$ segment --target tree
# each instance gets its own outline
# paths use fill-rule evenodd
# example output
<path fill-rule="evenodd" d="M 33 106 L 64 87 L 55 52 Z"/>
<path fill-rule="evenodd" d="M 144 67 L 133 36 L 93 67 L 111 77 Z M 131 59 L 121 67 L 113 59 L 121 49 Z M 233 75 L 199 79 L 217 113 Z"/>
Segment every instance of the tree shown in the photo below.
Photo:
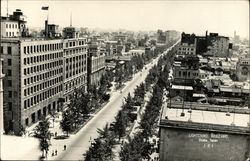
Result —
<path fill-rule="evenodd" d="M 134 108 L 134 102 L 132 98 L 130 93 L 129 92 L 127 98 L 125 98 L 125 104 L 123 106 L 124 109 L 127 110 L 132 111 Z"/>
<path fill-rule="evenodd" d="M 115 122 L 113 126 L 115 134 L 118 135 L 119 140 L 120 142 L 121 137 L 123 137 L 126 133 L 127 120 L 127 116 L 126 116 L 125 112 L 122 111 L 124 110 L 120 110 L 115 118 Z"/>
<path fill-rule="evenodd" d="M 37 126 L 36 125 L 34 132 L 35 130 L 35 137 L 37 137 L 40 141 L 40 147 L 42 151 L 42 157 L 44 157 L 44 151 L 48 151 L 49 147 L 49 142 L 51 138 L 51 134 L 49 130 L 49 126 L 50 124 L 49 120 L 44 117 L 42 119 Z"/>
<path fill-rule="evenodd" d="M 67 111 L 64 111 L 62 115 L 62 119 L 60 123 L 60 125 L 63 131 L 67 133 L 67 135 L 68 137 L 68 133 L 72 131 L 73 129 L 72 130 L 73 121 L 72 119 L 70 110 L 65 110 Z"/>

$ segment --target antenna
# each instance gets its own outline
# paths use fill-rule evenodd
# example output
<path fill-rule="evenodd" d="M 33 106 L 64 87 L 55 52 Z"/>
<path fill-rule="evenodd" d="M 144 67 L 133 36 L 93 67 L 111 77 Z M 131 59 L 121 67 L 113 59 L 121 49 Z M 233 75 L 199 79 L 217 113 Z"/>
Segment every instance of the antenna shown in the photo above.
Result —
<path fill-rule="evenodd" d="M 71 11 L 70 20 L 70 27 L 72 27 L 72 13 Z"/>
<path fill-rule="evenodd" d="M 8 0 L 7 1 L 7 18 L 9 16 L 8 11 Z"/>

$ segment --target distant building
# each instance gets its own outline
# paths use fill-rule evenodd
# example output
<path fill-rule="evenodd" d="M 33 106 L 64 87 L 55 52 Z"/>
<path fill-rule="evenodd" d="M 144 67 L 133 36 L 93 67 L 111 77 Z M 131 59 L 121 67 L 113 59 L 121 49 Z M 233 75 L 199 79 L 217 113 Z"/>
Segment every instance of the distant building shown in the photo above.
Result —
<path fill-rule="evenodd" d="M 100 46 L 99 47 L 97 43 L 91 43 L 89 46 L 88 50 L 87 63 L 87 83 L 88 87 L 94 84 L 98 86 L 99 84 L 100 79 L 104 73 L 105 71 L 105 50 L 101 49 Z"/>
<path fill-rule="evenodd" d="M 164 107 L 162 113 L 159 126 L 160 126 L 160 161 L 206 161 L 210 160 L 217 161 L 227 161 L 231 160 L 236 161 L 244 161 L 248 160 L 250 156 L 249 139 L 250 134 L 249 129 L 249 115 L 250 111 L 247 109 L 238 109 L 243 112 L 235 113 L 231 113 L 227 112 L 230 108 L 230 112 L 235 111 L 232 107 L 219 107 L 211 108 L 214 110 L 206 111 L 210 108 L 204 105 L 204 109 L 198 104 L 189 103 L 187 108 L 187 103 L 184 104 L 185 108 L 182 108 L 183 104 L 178 105 L 173 103 L 167 106 L 169 107 Z"/>
<path fill-rule="evenodd" d="M 20 9 L 15 9 L 17 10 L 13 12 L 13 15 L 11 15 L 8 17 L 1 17 L 1 38 L 12 37 L 28 36 L 28 29 L 26 28 L 26 24 L 25 17 L 21 11 Z"/>
<path fill-rule="evenodd" d="M 196 39 L 194 34 L 191 35 L 189 34 L 182 33 L 181 43 L 180 44 L 176 55 L 174 60 L 173 69 L 173 78 L 174 76 L 173 84 L 184 85 L 192 85 L 195 79 L 199 78 L 199 59 L 196 55 Z"/>
<path fill-rule="evenodd" d="M 120 35 L 122 34 L 114 36 L 114 40 L 117 41 L 122 42 L 120 43 L 125 44 L 127 41 L 127 36 L 125 35 Z"/>
<path fill-rule="evenodd" d="M 206 41 L 206 45 L 205 48 L 207 49 L 202 51 L 204 52 L 200 54 L 204 55 L 202 56 L 219 57 L 231 57 L 231 53 L 232 54 L 229 49 L 232 49 L 232 44 L 229 43 L 229 38 L 224 36 L 219 36 L 219 34 L 217 33 L 210 33 L 208 36 L 206 31 L 206 36 L 204 41 L 204 38 L 202 37 L 198 37 L 199 46 L 200 45 L 205 45 L 203 44 L 205 40 Z M 199 47 L 200 50 L 200 46 Z M 202 48 L 204 49 L 204 47 Z"/>
<path fill-rule="evenodd" d="M 180 57 L 180 56 L 184 58 L 185 57 L 189 55 L 194 56 L 196 55 L 196 46 L 197 42 L 196 37 L 193 33 L 192 35 L 188 34 L 182 33 L 181 42 L 179 48 L 177 52 L 177 56 Z"/>
<path fill-rule="evenodd" d="M 240 81 L 243 81 L 250 80 L 250 54 L 246 54 L 245 56 L 239 58 L 239 59 L 236 66 L 236 70 L 237 76 Z"/>
<path fill-rule="evenodd" d="M 158 30 L 157 33 L 157 43 L 168 43 L 175 40 L 179 39 L 180 35 L 180 33 L 174 30 L 168 30 L 164 32 L 162 30 Z"/>

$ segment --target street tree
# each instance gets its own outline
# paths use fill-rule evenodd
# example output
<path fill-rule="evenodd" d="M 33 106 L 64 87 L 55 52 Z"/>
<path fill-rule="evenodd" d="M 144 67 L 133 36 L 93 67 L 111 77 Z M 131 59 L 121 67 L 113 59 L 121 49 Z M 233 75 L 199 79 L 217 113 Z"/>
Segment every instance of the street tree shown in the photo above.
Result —
<path fill-rule="evenodd" d="M 34 131 L 35 135 L 34 136 L 40 140 L 40 146 L 42 153 L 42 157 L 44 157 L 44 152 L 49 150 L 49 143 L 51 138 L 51 134 L 49 130 L 49 127 L 50 123 L 48 119 L 48 118 L 43 117 L 42 119 L 35 128 Z"/>
<path fill-rule="evenodd" d="M 114 129 L 115 134 L 118 135 L 119 140 L 120 142 L 121 137 L 125 136 L 126 132 L 126 128 L 128 120 L 127 117 L 126 113 L 122 110 L 120 110 L 115 118 L 115 122 L 113 127 Z"/>
<path fill-rule="evenodd" d="M 68 108 L 67 110 L 63 112 L 62 117 L 62 119 L 60 123 L 60 126 L 65 133 L 66 131 L 66 133 L 68 137 L 68 133 L 72 131 L 73 131 L 73 127 L 72 124 L 73 126 L 73 121 L 71 112 Z"/>

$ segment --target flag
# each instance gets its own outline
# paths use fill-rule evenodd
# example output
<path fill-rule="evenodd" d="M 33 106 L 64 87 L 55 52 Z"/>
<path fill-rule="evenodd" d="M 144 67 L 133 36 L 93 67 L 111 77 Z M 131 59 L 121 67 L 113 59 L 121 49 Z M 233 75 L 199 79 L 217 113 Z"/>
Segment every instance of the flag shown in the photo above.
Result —
<path fill-rule="evenodd" d="M 44 6 L 40 9 L 44 10 L 48 10 L 49 8 L 49 6 Z"/>

